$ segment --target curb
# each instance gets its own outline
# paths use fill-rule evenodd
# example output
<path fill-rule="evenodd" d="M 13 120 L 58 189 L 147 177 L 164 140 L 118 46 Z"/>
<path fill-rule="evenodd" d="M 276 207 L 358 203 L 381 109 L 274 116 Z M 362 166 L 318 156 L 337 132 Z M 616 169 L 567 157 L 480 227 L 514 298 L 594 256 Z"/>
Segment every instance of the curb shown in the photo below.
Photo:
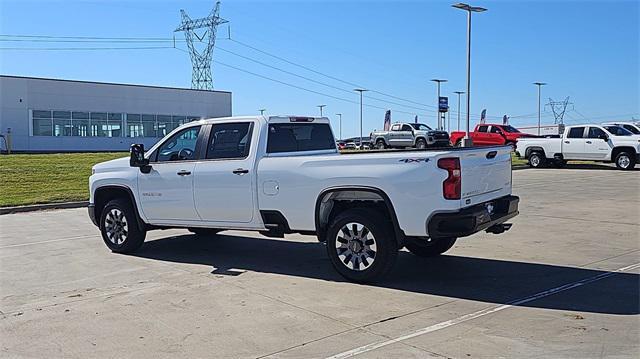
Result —
<path fill-rule="evenodd" d="M 83 208 L 88 206 L 88 201 L 81 201 L 77 202 L 67 202 L 59 203 L 41 204 L 21 206 L 10 207 L 6 207 L 0 208 L 0 215 L 3 215 L 17 213 L 37 211 L 56 209 Z"/>

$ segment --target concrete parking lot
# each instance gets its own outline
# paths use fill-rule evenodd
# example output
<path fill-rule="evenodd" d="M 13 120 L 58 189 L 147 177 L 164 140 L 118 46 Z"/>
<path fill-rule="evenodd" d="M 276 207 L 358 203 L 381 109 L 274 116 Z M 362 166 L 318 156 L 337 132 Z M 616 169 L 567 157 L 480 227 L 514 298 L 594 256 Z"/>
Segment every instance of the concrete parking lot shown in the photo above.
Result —
<path fill-rule="evenodd" d="M 242 357 L 315 358 L 356 356 L 360 358 L 421 357 L 482 358 L 509 357 L 638 357 L 640 332 L 640 171 L 624 172 L 606 167 L 580 168 L 514 171 L 514 193 L 521 197 L 520 212 L 511 231 L 501 235 L 479 234 L 460 240 L 452 250 L 438 259 L 420 259 L 403 250 L 391 275 L 378 285 L 357 285 L 342 280 L 330 265 L 323 246 L 312 237 L 292 235 L 285 240 L 268 239 L 252 233 L 226 232 L 216 238 L 199 238 L 183 230 L 151 231 L 144 247 L 135 255 L 119 255 L 109 252 L 83 209 L 63 210 L 0 216 L 0 340 L 2 357 Z"/>

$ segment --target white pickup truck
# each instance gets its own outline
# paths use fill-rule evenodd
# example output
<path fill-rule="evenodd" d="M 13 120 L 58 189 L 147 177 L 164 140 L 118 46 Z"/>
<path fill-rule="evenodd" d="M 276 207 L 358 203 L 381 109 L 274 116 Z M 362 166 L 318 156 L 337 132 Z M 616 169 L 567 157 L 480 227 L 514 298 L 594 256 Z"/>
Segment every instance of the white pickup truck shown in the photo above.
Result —
<path fill-rule="evenodd" d="M 520 138 L 516 145 L 516 154 L 527 158 L 530 166 L 535 168 L 550 164 L 563 167 L 567 160 L 583 160 L 607 162 L 614 162 L 619 169 L 628 170 L 633 169 L 635 165 L 640 159 L 640 136 L 635 135 L 621 127 L 613 125 L 605 125 L 588 124 L 582 125 L 567 126 L 559 138 Z"/>
<path fill-rule="evenodd" d="M 288 233 L 316 235 L 319 241 L 326 243 L 328 255 L 337 271 L 348 279 L 359 282 L 373 281 L 390 270 L 400 248 L 405 247 L 418 256 L 438 255 L 450 249 L 457 239 L 484 230 L 491 233 L 502 233 L 511 226 L 504 222 L 518 214 L 518 197 L 510 195 L 512 186 L 510 147 L 465 148 L 427 151 L 423 150 L 342 154 L 337 151 L 333 134 L 327 118 L 301 117 L 266 117 L 258 116 L 214 119 L 191 122 L 174 130 L 145 153 L 142 145 L 132 145 L 130 157 L 96 164 L 89 180 L 90 190 L 89 216 L 100 229 L 105 243 L 112 251 L 123 253 L 135 251 L 142 245 L 148 229 L 185 228 L 199 235 L 213 235 L 219 231 L 230 229 L 256 231 L 270 237 L 282 237 Z"/>

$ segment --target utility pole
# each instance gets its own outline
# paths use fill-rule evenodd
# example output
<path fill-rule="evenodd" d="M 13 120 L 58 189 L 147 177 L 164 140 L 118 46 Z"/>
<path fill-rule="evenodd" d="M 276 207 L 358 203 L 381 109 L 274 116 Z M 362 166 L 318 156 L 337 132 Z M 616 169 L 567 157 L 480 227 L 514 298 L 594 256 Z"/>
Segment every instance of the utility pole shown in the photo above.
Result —
<path fill-rule="evenodd" d="M 451 6 L 459 9 L 467 11 L 468 15 L 467 24 L 467 89 L 466 124 L 466 132 L 465 136 L 463 140 L 463 146 L 467 147 L 471 147 L 473 144 L 470 135 L 470 93 L 471 59 L 471 20 L 472 12 L 483 12 L 488 10 L 486 8 L 478 7 L 474 7 L 467 4 L 462 3 L 458 3 Z"/>
<path fill-rule="evenodd" d="M 339 139 L 342 140 L 342 113 L 338 113 L 335 115 L 339 116 Z"/>
<path fill-rule="evenodd" d="M 455 91 L 454 94 L 455 92 L 458 96 L 458 100 L 457 119 L 457 131 L 460 131 L 460 97 L 463 93 L 464 94 L 466 93 L 462 91 Z"/>
<path fill-rule="evenodd" d="M 359 146 L 361 150 L 363 147 L 363 135 L 363 92 L 367 92 L 368 90 L 360 88 L 356 88 L 358 89 L 354 89 L 354 91 L 359 92 L 360 96 L 360 138 L 359 142 L 360 144 Z"/>
<path fill-rule="evenodd" d="M 327 106 L 324 104 L 320 105 L 317 105 L 318 108 L 319 106 L 320 112 L 320 117 L 324 116 L 323 115 L 323 108 Z"/>
<path fill-rule="evenodd" d="M 261 115 L 264 115 L 264 112 L 267 110 L 265 109 L 259 109 Z"/>
<path fill-rule="evenodd" d="M 538 87 L 538 132 L 537 130 L 538 137 L 541 133 L 541 87 L 547 84 L 546 83 L 540 82 L 539 82 L 532 83 Z"/>
<path fill-rule="evenodd" d="M 210 13 L 208 17 L 193 20 L 188 16 L 184 10 L 180 10 L 182 21 L 180 25 L 174 32 L 184 31 L 192 65 L 192 89 L 213 90 L 213 81 L 211 69 L 211 65 L 217 30 L 218 25 L 229 22 L 219 16 L 220 4 L 218 0 L 215 7 Z M 198 51 L 194 45 L 194 37 L 200 42 L 207 45 L 202 51 Z M 195 29 L 207 29 L 202 37 L 195 33 Z"/>
<path fill-rule="evenodd" d="M 443 82 L 447 82 L 447 80 L 443 79 L 432 79 L 429 81 L 436 82 L 437 84 L 437 100 L 436 104 L 438 109 L 437 116 L 438 116 L 437 127 L 438 130 L 441 130 L 443 125 L 441 123 L 441 114 L 439 109 L 440 93 L 440 84 Z"/>

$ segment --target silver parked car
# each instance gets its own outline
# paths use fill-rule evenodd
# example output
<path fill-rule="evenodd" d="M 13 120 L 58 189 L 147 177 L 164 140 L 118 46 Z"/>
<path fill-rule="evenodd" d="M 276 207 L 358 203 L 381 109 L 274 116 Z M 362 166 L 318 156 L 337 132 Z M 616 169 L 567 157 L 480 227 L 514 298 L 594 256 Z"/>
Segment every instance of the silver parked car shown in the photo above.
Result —
<path fill-rule="evenodd" d="M 378 149 L 398 147 L 412 147 L 422 149 L 429 147 L 446 147 L 450 146 L 449 135 L 446 131 L 434 130 L 422 123 L 393 123 L 389 131 L 375 131 L 371 133 L 371 143 Z"/>

